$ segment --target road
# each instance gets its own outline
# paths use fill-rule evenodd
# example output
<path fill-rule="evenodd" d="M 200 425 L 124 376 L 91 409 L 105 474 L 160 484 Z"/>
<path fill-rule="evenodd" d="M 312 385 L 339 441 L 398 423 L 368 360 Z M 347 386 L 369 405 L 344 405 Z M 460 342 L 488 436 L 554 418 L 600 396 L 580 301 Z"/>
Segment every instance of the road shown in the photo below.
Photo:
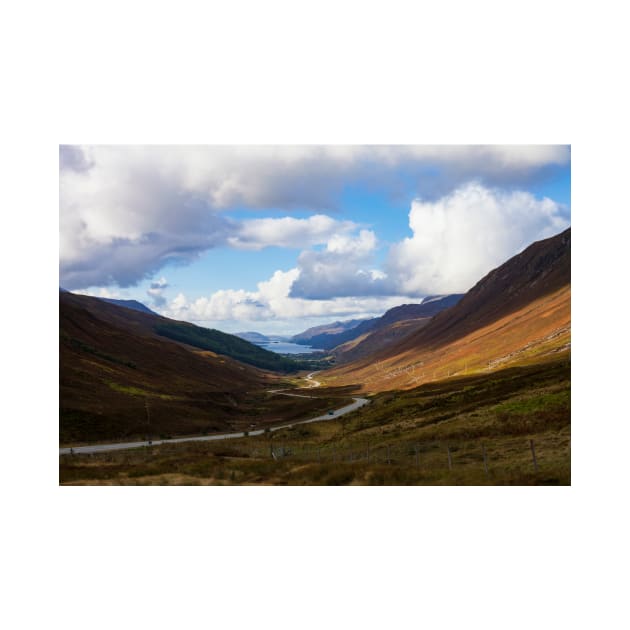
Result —
<path fill-rule="evenodd" d="M 59 455 L 74 453 L 79 454 L 87 454 L 136 448 L 153 445 L 168 444 L 195 441 L 209 441 L 235 439 L 245 437 L 244 432 L 218 434 L 205 436 L 177 438 L 160 440 L 104 444 L 59 448 Z M 367 404 L 370 400 L 363 398 L 353 398 L 353 403 L 340 408 L 318 416 L 277 426 L 267 427 L 272 432 L 287 428 L 291 428 L 297 425 L 336 419 Z M 310 384 L 305 389 L 319 387 L 320 383 L 312 378 L 315 372 L 308 375 L 306 379 Z M 315 397 L 293 394 L 288 394 L 281 390 L 270 390 L 270 393 L 279 393 L 283 395 L 313 398 Z M 256 436 L 264 434 L 265 429 L 256 429 L 247 432 L 249 436 Z"/>

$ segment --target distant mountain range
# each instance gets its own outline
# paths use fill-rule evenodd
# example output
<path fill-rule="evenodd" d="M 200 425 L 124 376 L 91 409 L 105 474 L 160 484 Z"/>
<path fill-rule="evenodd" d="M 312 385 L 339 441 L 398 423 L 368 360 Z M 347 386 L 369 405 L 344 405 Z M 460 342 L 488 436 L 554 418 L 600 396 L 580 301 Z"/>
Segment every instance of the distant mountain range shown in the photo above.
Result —
<path fill-rule="evenodd" d="M 373 321 L 370 319 L 352 319 L 354 320 L 339 321 L 310 328 L 290 338 L 291 342 L 304 345 L 314 345 L 313 341 L 322 340 L 326 339 L 331 336 L 342 333 L 355 328 L 359 325 L 368 321 Z"/>
<path fill-rule="evenodd" d="M 455 304 L 462 297 L 461 293 L 447 296 L 433 296 L 426 298 L 419 304 L 406 304 L 389 310 L 380 317 L 368 319 L 344 321 L 309 329 L 291 338 L 294 343 L 306 344 L 320 349 L 331 350 L 356 339 L 360 338 L 373 331 L 386 327 L 403 320 L 415 320 L 429 318 L 442 310 Z"/>

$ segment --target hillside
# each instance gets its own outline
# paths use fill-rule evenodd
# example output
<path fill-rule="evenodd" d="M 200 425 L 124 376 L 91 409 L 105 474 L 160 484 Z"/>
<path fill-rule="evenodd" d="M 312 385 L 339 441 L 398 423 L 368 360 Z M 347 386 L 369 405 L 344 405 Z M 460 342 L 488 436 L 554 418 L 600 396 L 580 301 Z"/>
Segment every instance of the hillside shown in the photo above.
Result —
<path fill-rule="evenodd" d="M 334 348 L 333 353 L 337 363 L 348 363 L 376 353 L 426 326 L 436 314 L 458 303 L 462 296 L 460 293 L 446 296 L 433 296 L 426 298 L 419 304 L 406 304 L 389 310 L 381 317 L 375 320 L 371 330 L 352 340 Z"/>
<path fill-rule="evenodd" d="M 142 303 L 136 300 L 125 300 L 109 298 L 98 298 L 106 302 L 120 306 L 130 309 L 154 315 L 159 315 L 147 307 Z"/>
<path fill-rule="evenodd" d="M 570 228 L 554 237 L 535 243 L 484 277 L 454 306 L 434 316 L 428 324 L 375 353 L 329 371 L 325 373 L 326 382 L 332 384 L 362 383 L 364 390 L 384 390 L 402 387 L 409 388 L 425 382 L 517 364 L 526 364 L 570 352 Z"/>
<path fill-rule="evenodd" d="M 238 337 L 217 330 L 204 328 L 185 322 L 181 322 L 157 315 L 146 309 L 119 308 L 121 305 L 97 298 L 69 293 L 60 293 L 60 302 L 67 303 L 71 302 L 82 307 L 102 319 L 135 334 L 156 336 L 170 339 L 203 350 L 208 350 L 237 360 L 262 369 L 284 372 L 294 372 L 301 368 L 297 363 Z"/>
<path fill-rule="evenodd" d="M 180 345 L 134 328 L 137 323 L 126 326 L 116 325 L 124 316 L 115 311 L 136 312 L 89 298 L 63 293 L 60 297 L 60 439 L 62 443 L 118 438 L 148 434 L 164 434 L 223 430 L 230 426 L 238 405 L 245 403 L 247 389 L 263 387 L 267 380 L 263 373 L 216 354 L 192 352 Z"/>
<path fill-rule="evenodd" d="M 330 403 L 325 400 L 275 396 L 268 392 L 270 386 L 277 386 L 280 377 L 209 350 L 203 350 L 162 337 L 154 328 L 161 326 L 173 327 L 169 333 L 190 335 L 191 331 L 200 336 L 199 345 L 215 338 L 211 331 L 107 303 L 95 298 L 59 292 L 60 340 L 60 442 L 64 444 L 133 438 L 149 435 L 160 436 L 207 433 L 250 427 L 250 423 L 261 424 L 302 417 L 314 410 L 325 409 Z"/>
<path fill-rule="evenodd" d="M 391 345 L 400 341 L 405 337 L 419 330 L 431 321 L 430 317 L 407 319 L 386 325 L 367 332 L 359 337 L 342 344 L 333 349 L 331 353 L 337 364 L 349 363 L 377 353 Z"/>

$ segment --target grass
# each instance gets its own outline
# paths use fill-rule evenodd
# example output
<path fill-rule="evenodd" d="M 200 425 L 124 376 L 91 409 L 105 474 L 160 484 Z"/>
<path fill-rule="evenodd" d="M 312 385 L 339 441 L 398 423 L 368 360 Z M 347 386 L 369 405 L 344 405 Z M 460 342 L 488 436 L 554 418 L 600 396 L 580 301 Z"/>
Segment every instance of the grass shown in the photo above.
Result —
<path fill-rule="evenodd" d="M 298 426 L 263 435 L 222 442 L 204 442 L 173 444 L 87 456 L 65 456 L 60 458 L 60 482 L 69 484 L 158 485 L 471 485 L 533 484 L 570 485 L 570 362 L 565 361 L 507 369 L 490 374 L 427 384 L 412 390 L 379 394 L 372 397 L 371 404 L 339 419 Z M 534 439 L 539 471 L 534 470 L 529 442 Z M 330 392 L 320 388 L 317 392 L 327 404 L 333 400 L 326 397 Z M 300 400 L 284 397 L 288 406 Z M 348 394 L 352 390 L 336 390 L 337 394 Z M 487 475 L 484 466 L 484 448 L 488 467 Z M 452 470 L 448 464 L 448 450 L 451 454 Z"/>
<path fill-rule="evenodd" d="M 153 397 L 165 400 L 177 400 L 179 397 L 172 395 L 158 393 L 131 386 L 124 386 L 114 382 L 107 382 L 108 386 L 115 391 L 133 396 L 148 397 Z"/>

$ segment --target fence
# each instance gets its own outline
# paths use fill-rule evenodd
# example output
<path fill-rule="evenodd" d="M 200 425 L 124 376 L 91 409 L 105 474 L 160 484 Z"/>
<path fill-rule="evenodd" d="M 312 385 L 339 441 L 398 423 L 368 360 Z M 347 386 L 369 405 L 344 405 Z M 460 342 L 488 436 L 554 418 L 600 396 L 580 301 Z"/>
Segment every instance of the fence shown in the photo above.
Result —
<path fill-rule="evenodd" d="M 246 449 L 249 457 L 266 457 L 278 462 L 285 460 L 292 461 L 344 464 L 384 465 L 430 469 L 442 468 L 449 471 L 476 466 L 489 477 L 494 466 L 504 466 L 507 461 L 530 465 L 532 472 L 539 472 L 539 453 L 534 439 L 512 438 L 502 440 L 496 444 L 489 440 L 457 442 L 432 441 L 428 442 L 395 442 L 384 445 L 374 445 L 368 442 L 362 445 L 352 444 L 341 444 L 275 443 L 271 440 L 265 448 Z"/>

